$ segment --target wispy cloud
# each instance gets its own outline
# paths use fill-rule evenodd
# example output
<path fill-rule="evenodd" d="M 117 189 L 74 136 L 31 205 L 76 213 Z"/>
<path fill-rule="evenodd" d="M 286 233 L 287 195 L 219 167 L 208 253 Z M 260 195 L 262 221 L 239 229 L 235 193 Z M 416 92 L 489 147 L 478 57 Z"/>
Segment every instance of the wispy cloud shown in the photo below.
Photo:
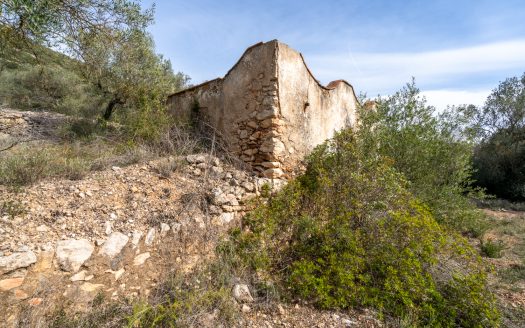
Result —
<path fill-rule="evenodd" d="M 318 78 L 325 82 L 339 78 L 345 78 L 352 82 L 357 90 L 365 91 L 372 96 L 378 93 L 387 94 L 398 89 L 414 75 L 419 86 L 426 86 L 429 99 L 437 99 L 446 95 L 450 98 L 461 103 L 474 102 L 479 103 L 476 98 L 488 93 L 487 89 L 496 87 L 484 85 L 479 77 L 492 74 L 506 74 L 510 72 L 514 75 L 521 74 L 525 67 L 525 38 L 502 42 L 497 42 L 460 48 L 420 52 L 371 53 L 335 54 L 306 55 L 306 60 Z"/>

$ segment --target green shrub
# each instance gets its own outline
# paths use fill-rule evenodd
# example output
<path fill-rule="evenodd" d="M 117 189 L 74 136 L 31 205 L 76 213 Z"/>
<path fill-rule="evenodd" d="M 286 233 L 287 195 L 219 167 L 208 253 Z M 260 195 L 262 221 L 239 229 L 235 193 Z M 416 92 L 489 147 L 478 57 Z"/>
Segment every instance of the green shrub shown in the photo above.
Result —
<path fill-rule="evenodd" d="M 498 258 L 502 257 L 502 252 L 505 248 L 505 247 L 504 243 L 500 240 L 495 241 L 491 239 L 489 239 L 486 241 L 481 240 L 481 251 L 484 256 L 491 258 Z"/>
<path fill-rule="evenodd" d="M 486 275 L 481 268 L 476 254 L 461 237 L 439 225 L 428 208 L 412 196 L 403 177 L 390 166 L 390 161 L 380 156 L 370 156 L 358 145 L 353 134 L 347 131 L 316 149 L 308 159 L 307 172 L 270 199 L 269 203 L 248 214 L 243 223 L 244 229 L 231 232 L 231 241 L 237 252 L 237 267 L 255 270 L 254 279 L 277 285 L 285 297 L 298 298 L 322 308 L 372 307 L 384 314 L 393 315 L 414 326 L 471 327 L 494 327 L 499 317 L 494 298 L 486 286 Z"/>

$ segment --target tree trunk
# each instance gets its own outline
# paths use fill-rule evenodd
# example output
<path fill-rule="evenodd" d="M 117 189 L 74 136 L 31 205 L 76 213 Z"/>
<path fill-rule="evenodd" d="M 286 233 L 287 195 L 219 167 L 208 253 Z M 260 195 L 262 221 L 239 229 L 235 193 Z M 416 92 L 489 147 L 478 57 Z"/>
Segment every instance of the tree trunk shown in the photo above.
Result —
<path fill-rule="evenodd" d="M 122 102 L 120 99 L 116 98 L 113 98 L 108 104 L 104 113 L 103 118 L 103 119 L 107 121 L 110 120 L 111 117 L 115 107 L 118 104 L 122 104 Z"/>

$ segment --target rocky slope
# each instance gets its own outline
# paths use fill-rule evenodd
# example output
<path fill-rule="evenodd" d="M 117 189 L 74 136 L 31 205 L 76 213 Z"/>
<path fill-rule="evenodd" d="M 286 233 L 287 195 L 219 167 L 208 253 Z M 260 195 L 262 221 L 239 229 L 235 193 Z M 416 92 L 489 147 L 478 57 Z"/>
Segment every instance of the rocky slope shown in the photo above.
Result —
<path fill-rule="evenodd" d="M 16 192 L 0 186 L 1 201 L 18 210 L 3 209 L 0 225 L 0 311 L 5 317 L 2 323 L 9 327 L 20 326 L 21 318 L 30 306 L 32 315 L 21 322 L 30 326 L 39 326 L 39 321 L 57 305 L 66 302 L 78 310 L 86 309 L 99 292 L 114 300 L 147 298 L 171 268 L 187 271 L 209 258 L 219 237 L 230 227 L 238 224 L 249 200 L 257 196 L 266 184 L 276 191 L 285 181 L 259 178 L 225 164 L 215 157 L 203 153 L 182 158 L 168 158 L 142 165 L 136 165 L 123 168 L 116 167 L 92 174 L 80 181 L 45 181 Z M 356 318 L 327 312 L 319 312 L 306 308 L 282 305 L 279 312 L 264 310 L 247 310 L 246 305 L 238 325 L 253 327 L 282 325 L 290 327 L 314 324 L 323 327 L 352 325 L 358 319 L 373 326 L 376 320 L 367 314 L 355 314 Z M 180 167 L 170 178 L 158 174 L 165 165 Z"/>

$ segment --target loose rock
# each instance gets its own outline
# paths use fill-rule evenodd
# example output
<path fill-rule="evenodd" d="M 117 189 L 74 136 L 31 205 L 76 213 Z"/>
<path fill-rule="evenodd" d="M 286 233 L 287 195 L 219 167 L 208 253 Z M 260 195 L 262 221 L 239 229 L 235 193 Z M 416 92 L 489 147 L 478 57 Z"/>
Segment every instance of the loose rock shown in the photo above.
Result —
<path fill-rule="evenodd" d="M 8 279 L 0 280 L 0 291 L 7 291 L 13 289 L 22 285 L 24 281 L 24 278 L 12 278 Z"/>
<path fill-rule="evenodd" d="M 36 262 L 37 258 L 35 254 L 31 251 L 20 253 L 15 253 L 8 256 L 4 256 L 0 257 L 0 275 L 20 268 L 24 268 Z"/>
<path fill-rule="evenodd" d="M 133 264 L 135 266 L 139 266 L 145 263 L 145 262 L 149 257 L 150 259 L 150 253 L 148 252 L 137 255 L 134 259 Z"/>
<path fill-rule="evenodd" d="M 129 240 L 129 237 L 119 232 L 113 232 L 108 238 L 100 250 L 99 254 L 106 256 L 110 258 L 113 258 L 119 254 L 125 246 Z"/>
<path fill-rule="evenodd" d="M 90 258 L 92 253 L 94 250 L 94 246 L 87 240 L 83 239 L 79 240 L 65 240 L 57 242 L 57 247 L 56 254 L 57 260 L 61 268 L 66 271 L 73 272 L 77 272 L 85 261 L 86 261 Z"/>
<path fill-rule="evenodd" d="M 248 285 L 244 284 L 236 284 L 233 288 L 233 297 L 239 302 L 247 302 L 245 303 L 253 302 L 254 300 L 250 292 Z"/>

